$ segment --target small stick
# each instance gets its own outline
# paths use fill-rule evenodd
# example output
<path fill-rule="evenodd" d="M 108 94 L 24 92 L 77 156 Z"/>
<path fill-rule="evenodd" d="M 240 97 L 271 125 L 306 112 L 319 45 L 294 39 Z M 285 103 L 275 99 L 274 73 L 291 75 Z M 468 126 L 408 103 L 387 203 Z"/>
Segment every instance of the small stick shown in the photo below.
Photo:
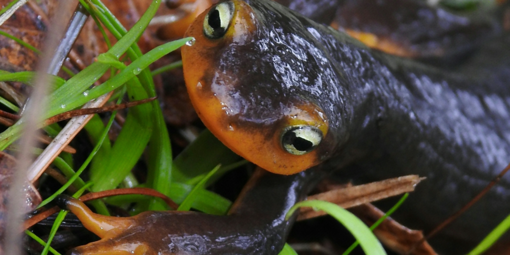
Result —
<path fill-rule="evenodd" d="M 307 200 L 322 200 L 334 203 L 344 208 L 349 208 L 379 200 L 389 197 L 413 191 L 416 185 L 425 178 L 421 178 L 415 175 L 405 176 L 367 184 L 332 190 L 308 197 Z M 300 208 L 300 213 L 297 219 L 299 221 L 324 215 L 326 214 L 322 211 L 316 211 L 308 207 Z"/>
<path fill-rule="evenodd" d="M 68 111 L 58 115 L 52 117 L 48 119 L 44 122 L 44 126 L 48 125 L 78 116 L 93 114 L 99 113 L 110 112 L 116 110 L 124 109 L 146 103 L 157 99 L 157 97 L 152 97 L 150 98 L 144 99 L 136 101 L 123 103 L 122 104 L 92 108 L 85 108 Z"/>
<path fill-rule="evenodd" d="M 501 179 L 510 169 L 510 163 L 476 196 L 464 206 L 440 224 L 435 228 L 426 236 L 421 240 L 415 244 L 410 252 L 414 252 L 415 248 L 425 241 L 431 238 L 440 231 L 448 225 L 455 220 L 467 210 L 471 207 L 487 193 L 492 187 L 498 183 Z"/>

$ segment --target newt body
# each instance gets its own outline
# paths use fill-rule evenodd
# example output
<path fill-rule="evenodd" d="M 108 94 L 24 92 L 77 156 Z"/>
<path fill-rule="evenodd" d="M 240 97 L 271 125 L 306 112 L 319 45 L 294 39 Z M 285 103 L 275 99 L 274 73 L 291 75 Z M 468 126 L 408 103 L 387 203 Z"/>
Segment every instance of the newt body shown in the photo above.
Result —
<path fill-rule="evenodd" d="M 371 50 L 354 39 L 301 17 L 269 1 L 246 1 L 248 5 L 234 1 L 235 11 L 225 34 L 218 38 L 207 38 L 203 31 L 205 14 L 199 17 L 187 32 L 187 36 L 194 36 L 197 40 L 194 46 L 183 48 L 183 60 L 188 90 L 197 111 L 204 122 L 219 139 L 237 153 L 265 169 L 279 174 L 290 174 L 320 164 L 306 171 L 341 171 L 346 176 L 363 172 L 363 179 L 377 180 L 414 173 L 428 178 L 401 211 L 415 216 L 410 217 L 411 226 L 426 229 L 432 228 L 473 197 L 508 164 L 510 157 L 510 125 L 508 121 L 510 97 L 510 49 L 510 36 L 506 34 L 483 46 L 477 54 L 453 72 L 439 69 Z M 510 177 L 506 176 L 484 199 L 449 228 L 451 236 L 479 240 L 510 212 Z M 303 155 L 274 156 L 274 150 L 284 150 L 283 140 L 279 140 L 296 119 L 322 130 L 325 138 L 313 151 Z M 260 156 L 254 148 L 269 154 Z"/>
<path fill-rule="evenodd" d="M 369 181 L 409 174 L 418 174 L 427 178 L 399 211 L 397 218 L 412 227 L 426 230 L 433 227 L 476 195 L 510 160 L 510 46 L 510 34 L 505 34 L 484 45 L 475 56 L 454 71 L 446 71 L 412 61 L 372 50 L 345 34 L 307 19 L 273 2 L 265 0 L 234 0 L 219 3 L 198 17 L 185 35 L 196 37 L 195 45 L 182 48 L 185 77 L 191 99 L 201 119 L 215 135 L 235 152 L 272 173 L 260 169 L 246 186 L 227 216 L 214 216 L 195 213 L 144 213 L 134 217 L 132 226 L 123 226 L 124 219 L 94 217 L 118 228 L 110 233 L 97 233 L 103 240 L 75 249 L 74 255 L 110 251 L 140 254 L 279 254 L 293 221 L 285 221 L 284 215 L 293 204 L 302 199 L 317 182 L 333 172 L 358 180 Z M 445 250 L 448 254 L 463 253 L 478 241 L 510 212 L 510 177 L 506 176 L 484 199 L 452 225 L 442 236 L 455 250 Z M 151 238 L 147 229 L 168 238 Z M 68 203 L 68 207 L 76 213 L 81 209 Z M 94 215 L 80 218 L 87 223 Z"/>

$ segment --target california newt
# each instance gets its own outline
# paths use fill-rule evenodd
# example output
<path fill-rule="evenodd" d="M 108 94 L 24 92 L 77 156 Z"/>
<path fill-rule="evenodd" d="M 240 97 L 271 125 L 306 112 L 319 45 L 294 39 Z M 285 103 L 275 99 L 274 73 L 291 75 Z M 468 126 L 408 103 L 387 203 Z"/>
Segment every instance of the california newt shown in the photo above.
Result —
<path fill-rule="evenodd" d="M 453 71 L 447 71 L 373 50 L 343 33 L 314 22 L 268 0 L 222 1 L 199 16 L 185 34 L 196 39 L 194 45 L 182 48 L 186 83 L 193 105 L 204 123 L 221 141 L 235 152 L 269 172 L 259 170 L 246 186 L 227 216 L 215 216 L 196 213 L 147 212 L 131 218 L 110 218 L 83 213 L 86 209 L 71 199 L 63 202 L 104 240 L 77 248 L 73 254 L 87 254 L 97 252 L 194 254 L 278 254 L 293 221 L 284 221 L 285 212 L 305 195 L 322 178 L 333 172 L 363 180 L 383 179 L 412 173 L 428 177 L 396 216 L 412 227 L 427 230 L 436 225 L 476 195 L 510 160 L 510 85 L 510 33 L 494 38 L 478 49 L 477 53 Z M 510 212 L 510 176 L 506 176 L 484 198 L 443 233 L 450 243 L 471 242 L 469 246 L 456 247 L 455 253 L 463 253 L 490 231 Z"/>

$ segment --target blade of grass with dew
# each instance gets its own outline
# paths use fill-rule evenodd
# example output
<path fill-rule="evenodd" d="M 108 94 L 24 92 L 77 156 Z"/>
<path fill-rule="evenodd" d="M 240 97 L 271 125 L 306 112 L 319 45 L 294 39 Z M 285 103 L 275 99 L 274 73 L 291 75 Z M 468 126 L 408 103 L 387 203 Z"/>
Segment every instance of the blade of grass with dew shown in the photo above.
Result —
<path fill-rule="evenodd" d="M 152 118 L 155 122 L 153 134 L 149 146 L 149 151 L 148 170 L 149 170 L 147 183 L 153 188 L 164 194 L 168 195 L 170 187 L 172 172 L 172 154 L 168 132 L 163 116 L 162 111 L 157 101 L 152 101 L 153 110 Z M 116 38 L 120 38 L 124 34 L 126 30 L 110 11 L 106 8 L 102 2 L 97 0 L 88 0 L 95 5 L 93 9 L 102 9 L 96 12 L 98 17 L 105 26 Z M 155 88 L 150 71 L 144 68 L 138 76 L 144 85 L 149 96 L 152 97 L 156 96 Z M 126 53 L 133 62 L 143 54 L 137 45 L 133 45 Z M 153 210 L 164 209 L 166 205 L 153 199 L 147 208 Z M 86 1 L 80 0 L 81 3 Z"/>
<path fill-rule="evenodd" d="M 399 201 L 379 219 L 370 227 L 371 232 L 372 231 L 376 228 L 387 218 L 397 210 L 407 198 L 410 195 L 407 193 L 406 192 Z M 359 242 L 357 241 L 355 241 L 343 254 L 343 255 L 347 255 L 358 246 Z"/>
<path fill-rule="evenodd" d="M 286 243 L 283 248 L 281 252 L 280 251 L 279 255 L 298 255 L 296 251 L 289 245 Z"/>
<path fill-rule="evenodd" d="M 66 100 L 83 93 L 88 88 L 102 76 L 111 66 L 97 62 L 92 64 L 70 79 L 63 85 L 52 93 L 49 97 L 48 102 L 49 102 L 47 115 L 45 117 L 50 117 L 65 111 L 72 109 L 63 104 Z M 116 43 L 108 52 L 118 57 L 128 50 L 146 28 L 152 18 L 156 12 L 160 4 L 160 0 L 154 0 L 147 10 L 129 32 Z M 4 149 L 13 142 L 20 136 L 21 125 L 24 121 L 19 121 L 0 134 L 0 150 Z"/>
<path fill-rule="evenodd" d="M 52 241 L 57 231 L 64 219 L 68 212 L 68 211 L 64 210 L 61 210 L 57 216 L 48 237 L 48 240 L 42 252 L 41 251 L 41 255 L 47 255 Z M 88 183 L 74 194 L 73 197 L 75 198 L 79 198 L 91 184 L 92 183 Z"/>
<path fill-rule="evenodd" d="M 86 92 L 70 96 L 54 103 L 60 105 L 64 105 L 66 109 L 73 109 L 91 100 L 118 88 L 131 80 L 135 80 L 142 70 L 146 68 L 151 64 L 163 56 L 179 48 L 192 38 L 186 38 L 167 43 L 159 46 L 148 52 L 139 58 L 135 60 L 128 66 L 127 66 L 119 73 L 112 78 L 100 85 L 86 91 Z M 61 112 L 60 108 L 56 112 L 52 112 L 48 115 L 52 116 Z M 139 80 L 134 82 L 141 84 Z M 146 94 L 146 90 L 144 89 L 144 94 Z M 96 62 L 96 63 L 103 64 L 103 63 Z"/>
<path fill-rule="evenodd" d="M 360 220 L 350 212 L 335 204 L 328 202 L 316 200 L 309 200 L 300 202 L 293 206 L 286 214 L 286 219 L 289 219 L 298 208 L 303 207 L 310 207 L 324 211 L 333 217 L 345 227 L 356 239 L 360 244 L 365 254 L 376 255 L 385 255 L 386 253 L 382 246 L 367 226 Z"/>
<path fill-rule="evenodd" d="M 178 211 L 189 211 L 193 202 L 196 198 L 196 194 L 198 190 L 204 189 L 204 186 L 208 179 L 212 176 L 220 169 L 221 165 L 218 165 L 208 173 L 193 189 L 179 206 L 177 210 Z"/>
<path fill-rule="evenodd" d="M 510 229 L 510 215 L 509 215 L 494 229 L 481 241 L 473 250 L 468 253 L 468 255 L 477 255 L 481 254 L 488 249 L 504 234 Z"/>
<path fill-rule="evenodd" d="M 160 0 L 154 0 L 151 4 L 146 11 L 135 25 L 113 46 L 104 54 L 110 54 L 118 58 L 127 51 L 131 50 L 132 46 L 146 29 L 150 21 L 155 14 L 161 2 Z M 68 81 L 63 87 L 58 90 L 52 95 L 51 99 L 55 101 L 54 105 L 60 106 L 69 98 L 73 98 L 83 93 L 92 83 L 88 83 L 88 85 L 80 86 L 80 90 L 76 89 L 70 92 L 66 92 L 65 89 L 68 89 L 66 85 L 73 79 L 75 79 L 76 75 Z M 91 65 L 92 66 L 96 64 L 102 69 L 111 67 L 106 64 L 96 62 Z M 90 68 L 90 66 L 80 72 L 80 74 Z M 107 71 L 105 70 L 101 72 L 101 76 L 102 74 Z"/>
<path fill-rule="evenodd" d="M 205 130 L 198 136 L 196 140 L 187 147 L 176 158 L 173 163 L 172 181 L 177 182 L 186 183 L 196 177 L 206 173 L 216 165 L 221 164 L 226 166 L 234 163 L 240 159 L 240 157 L 234 153 L 224 145 L 209 131 Z"/>

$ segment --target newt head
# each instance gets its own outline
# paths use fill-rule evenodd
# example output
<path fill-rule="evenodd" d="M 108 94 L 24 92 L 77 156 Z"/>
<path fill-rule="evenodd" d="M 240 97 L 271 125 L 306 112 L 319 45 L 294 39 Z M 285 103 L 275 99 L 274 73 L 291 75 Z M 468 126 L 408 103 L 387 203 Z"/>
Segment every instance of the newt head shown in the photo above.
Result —
<path fill-rule="evenodd" d="M 338 127 L 342 117 L 336 111 L 340 93 L 335 85 L 338 78 L 321 46 L 316 46 L 318 33 L 314 34 L 313 28 L 306 28 L 298 21 L 294 23 L 295 16 L 286 15 L 287 10 L 269 1 L 257 1 L 247 2 L 233 0 L 218 3 L 200 15 L 189 28 L 185 36 L 195 37 L 194 45 L 182 47 L 183 65 L 188 92 L 195 109 L 204 123 L 217 138 L 236 153 L 259 166 L 273 173 L 288 175 L 303 171 L 320 163 L 328 158 L 338 141 L 334 134 L 331 123 Z"/>

